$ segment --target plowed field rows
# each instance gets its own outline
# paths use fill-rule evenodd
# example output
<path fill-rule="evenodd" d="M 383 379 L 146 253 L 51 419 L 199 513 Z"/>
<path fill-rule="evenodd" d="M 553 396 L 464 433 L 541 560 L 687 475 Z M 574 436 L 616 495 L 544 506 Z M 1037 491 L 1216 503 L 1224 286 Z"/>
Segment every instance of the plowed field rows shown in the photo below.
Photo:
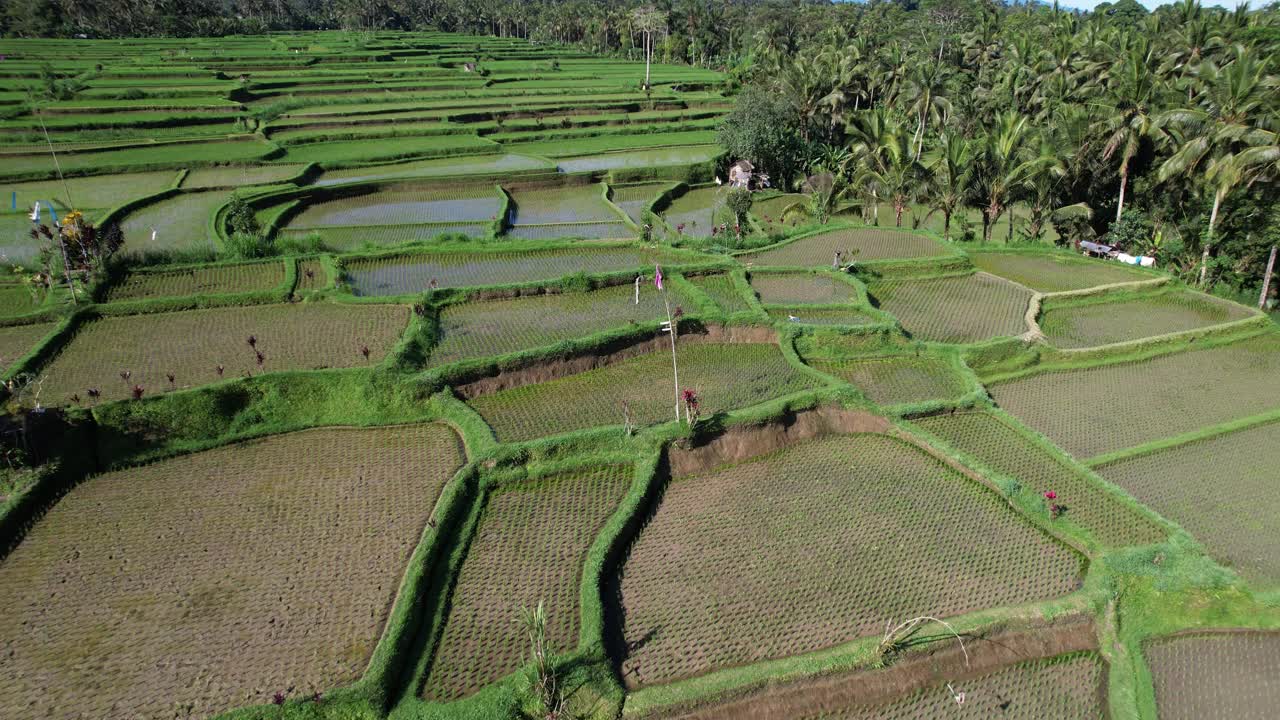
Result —
<path fill-rule="evenodd" d="M 727 275 L 710 275 L 689 278 L 690 282 L 701 290 L 725 313 L 730 313 L 750 311 L 751 307 L 731 278 Z"/>
<path fill-rule="evenodd" d="M 444 425 L 421 425 L 390 428 L 312 430 L 243 443 L 98 476 L 81 483 L 39 520 L 27 537 L 0 566 L 0 645 L 5 682 L 0 684 L 0 704 L 7 719 L 206 716 L 238 706 L 269 703 L 276 691 L 302 697 L 359 679 L 377 643 L 410 554 L 416 546 L 440 490 L 464 460 L 460 439 Z"/>
<path fill-rule="evenodd" d="M 948 343 L 971 343 L 1004 336 L 1017 336 L 1027 331 L 1025 316 L 1032 294 L 1028 291 L 1004 280 L 982 273 L 972 275 L 930 280 L 877 283 L 868 288 L 881 309 L 897 317 L 906 331 L 919 340 Z"/>
<path fill-rule="evenodd" d="M 666 319 L 664 295 L 648 283 L 642 283 L 637 304 L 635 290 L 631 284 L 581 293 L 553 294 L 459 304 L 446 307 L 440 314 L 440 341 L 431 354 L 431 362 L 438 365 L 466 359 L 498 355 L 548 345 L 589 335 L 599 331 L 641 323 L 655 323 Z M 686 302 L 678 292 L 668 288 L 666 295 L 673 309 Z"/>
<path fill-rule="evenodd" d="M 956 400 L 967 392 L 968 388 L 963 378 L 944 361 L 929 357 L 906 357 L 810 363 L 815 369 L 841 379 L 859 388 L 875 403 L 886 406 L 934 400 Z"/>
<path fill-rule="evenodd" d="M 1274 409 L 1274 399 L 1280 391 L 1280 335 L 1266 335 L 1227 346 L 1172 354 L 1143 361 L 1116 364 L 1081 370 L 1043 373 L 992 385 L 988 389 L 998 404 L 1078 458 L 1087 458 Z"/>
<path fill-rule="evenodd" d="M 532 610 L 542 601 L 548 617 L 547 638 L 558 653 L 577 648 L 579 629 L 579 590 L 586 553 L 631 482 L 633 473 L 630 466 L 608 466 L 568 473 L 497 490 L 487 502 L 477 534 L 470 545 L 450 601 L 451 610 L 422 696 L 428 699 L 446 701 L 465 696 L 519 668 L 527 660 L 529 642 L 521 623 L 521 608 Z"/>
<path fill-rule="evenodd" d="M 87 321 L 42 373 L 45 404 L 68 404 L 74 394 L 87 401 L 89 388 L 100 390 L 102 401 L 129 398 L 137 385 L 148 395 L 271 371 L 363 366 L 380 361 L 395 345 L 408 323 L 410 308 L 393 305 L 344 305 L 313 303 L 309 304 L 235 307 L 103 318 Z M 360 349 L 367 346 L 371 352 L 367 360 Z M 174 373 L 175 383 L 169 383 L 166 373 Z M 248 337 L 254 336 L 256 348 L 248 345 Z M 256 353 L 264 355 L 260 365 Z"/>
<path fill-rule="evenodd" d="M 603 199 L 601 187 L 597 185 L 577 185 L 556 188 L 538 189 L 514 189 L 509 191 L 512 204 L 509 219 L 513 225 L 586 222 L 617 222 L 621 219 L 615 210 Z"/>
<path fill-rule="evenodd" d="M 221 187 L 236 188 L 250 185 L 282 182 L 299 174 L 305 166 L 284 164 L 280 165 L 244 166 L 229 166 L 191 169 L 181 185 L 185 188 Z"/>
<path fill-rule="evenodd" d="M 645 183 L 647 184 L 619 186 L 614 187 L 611 199 L 613 203 L 625 212 L 637 224 L 644 224 L 644 214 L 661 191 L 671 186 L 671 183 Z"/>
<path fill-rule="evenodd" d="M 1073 348 L 1089 347 L 1129 341 L 1239 320 L 1250 316 L 1244 307 L 1191 292 L 1172 292 L 1144 299 L 1083 305 L 1051 309 L 1039 321 L 1048 342 L 1058 347 Z"/>
<path fill-rule="evenodd" d="M 847 309 L 841 308 L 822 308 L 797 307 L 793 308 L 768 308 L 768 313 L 774 320 L 813 325 L 846 325 L 853 326 L 887 322 L 875 317 L 860 309 L 852 307 Z"/>
<path fill-rule="evenodd" d="M 1280 633 L 1206 633 L 1171 638 L 1148 643 L 1144 649 L 1155 687 L 1156 703 L 1161 720 L 1262 720 L 1275 717 L 1276 708 L 1280 705 Z"/>
<path fill-rule="evenodd" d="M 842 252 L 842 264 L 889 259 L 905 259 L 949 255 L 950 251 L 944 246 L 928 237 L 908 232 L 868 228 L 851 228 L 822 233 L 801 239 L 771 250 L 749 255 L 746 259 L 756 265 L 795 266 L 832 266 L 836 251 Z"/>
<path fill-rule="evenodd" d="M 428 289 L 431 280 L 436 280 L 439 287 L 477 286 L 552 280 L 579 272 L 594 273 L 610 272 L 628 269 L 651 269 L 655 262 L 663 262 L 667 259 L 660 253 L 633 248 L 576 248 L 572 249 L 522 252 L 484 253 L 461 253 L 395 256 L 350 261 L 346 264 L 348 281 L 357 295 L 369 296 L 420 293 Z"/>
<path fill-rule="evenodd" d="M 713 670 L 806 652 L 884 631 L 886 620 L 927 614 L 945 617 L 989 607 L 1047 599 L 1076 589 L 1083 560 L 1020 520 L 995 496 L 908 443 L 882 435 L 833 436 L 803 443 L 782 452 L 702 475 L 674 480 L 622 566 L 620 585 L 626 642 L 631 649 L 623 661 L 623 677 L 630 687 L 667 682 Z"/>
<path fill-rule="evenodd" d="M 186 296 L 200 294 L 220 294 L 269 290 L 283 284 L 285 277 L 285 267 L 281 261 L 260 263 L 250 263 L 235 265 L 221 265 L 163 272 L 142 272 L 129 275 L 120 283 L 111 287 L 108 292 L 107 301 L 114 301 L 173 296 Z"/>
<path fill-rule="evenodd" d="M 327 273 L 322 263 L 318 260 L 301 260 L 298 264 L 297 283 L 296 290 L 300 291 L 309 290 L 319 290 L 328 287 L 329 281 Z"/>
<path fill-rule="evenodd" d="M 36 323 L 38 324 L 20 325 L 0 328 L 0 367 L 7 369 L 17 360 L 32 350 L 42 339 L 48 335 L 57 327 L 57 323 Z"/>
<path fill-rule="evenodd" d="M 629 405 L 632 421 L 638 425 L 674 420 L 675 403 L 670 352 L 658 351 L 590 371 L 546 382 L 510 389 L 472 399 L 469 403 L 487 420 L 501 441 L 522 441 L 597 426 L 621 426 L 624 422 L 624 403 Z M 699 343 L 679 346 L 678 355 L 681 389 L 694 389 L 700 397 L 703 415 L 744 407 L 809 388 L 817 384 L 790 366 L 776 345 Z"/>
<path fill-rule="evenodd" d="M 997 416 L 981 412 L 961 412 L 918 419 L 912 422 L 958 450 L 974 458 L 992 470 L 1013 479 L 1036 497 L 1052 490 L 1057 496 L 1057 504 L 1067 507 L 1066 517 L 1093 532 L 1100 542 L 1111 547 L 1152 544 L 1163 540 L 1166 534 L 1157 524 L 1125 506 L 1082 474 L 1038 447 Z"/>
<path fill-rule="evenodd" d="M 839 304 L 851 302 L 858 298 L 857 288 L 850 283 L 831 276 L 804 273 L 802 274 L 756 274 L 751 276 L 750 283 L 762 303 L 774 305 L 818 304 Z"/>
<path fill-rule="evenodd" d="M 290 221 L 289 229 L 302 229 L 354 226 L 441 223 L 485 223 L 494 221 L 501 208 L 501 198 L 491 185 L 459 185 L 454 188 L 422 187 L 397 187 L 361 195 L 333 199 L 310 204 Z"/>
<path fill-rule="evenodd" d="M 1131 493 L 1139 500 L 1187 529 L 1221 562 L 1234 568 L 1249 580 L 1265 586 L 1280 585 L 1280 535 L 1277 531 L 1277 520 L 1280 516 L 1280 495 L 1275 492 L 1275 481 L 1280 461 L 1280 424 L 1272 423 L 1105 465 L 1097 468 L 1100 475 Z"/>
<path fill-rule="evenodd" d="M 1146 280 L 1154 277 L 1115 262 L 1019 253 L 978 252 L 970 254 L 973 264 L 982 270 L 1044 293 L 1060 292 L 1118 283 Z"/>

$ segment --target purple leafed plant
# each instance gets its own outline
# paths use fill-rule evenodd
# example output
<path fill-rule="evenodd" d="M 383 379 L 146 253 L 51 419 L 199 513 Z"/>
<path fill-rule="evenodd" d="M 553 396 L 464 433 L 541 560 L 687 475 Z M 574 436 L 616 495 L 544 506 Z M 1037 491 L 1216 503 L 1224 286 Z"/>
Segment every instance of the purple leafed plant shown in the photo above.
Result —
<path fill-rule="evenodd" d="M 252 348 L 256 348 L 257 340 L 256 335 L 250 335 L 247 339 L 247 344 Z"/>
<path fill-rule="evenodd" d="M 143 396 L 145 391 L 142 385 L 135 385 L 132 389 L 132 397 L 136 400 L 140 400 Z"/>

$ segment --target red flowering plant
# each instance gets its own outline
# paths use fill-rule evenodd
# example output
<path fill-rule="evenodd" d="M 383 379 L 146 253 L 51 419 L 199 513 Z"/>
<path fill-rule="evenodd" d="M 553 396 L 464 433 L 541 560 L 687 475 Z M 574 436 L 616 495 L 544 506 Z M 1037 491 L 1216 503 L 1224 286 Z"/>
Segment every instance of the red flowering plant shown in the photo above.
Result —
<path fill-rule="evenodd" d="M 1046 501 L 1051 518 L 1056 519 L 1060 518 L 1067 511 L 1067 507 L 1057 502 L 1058 497 L 1056 491 L 1050 490 L 1044 493 L 1044 497 Z"/>
<path fill-rule="evenodd" d="M 699 399 L 695 391 L 691 389 L 685 389 L 682 393 L 682 400 L 685 406 L 688 423 L 691 428 L 697 423 L 700 413 Z"/>

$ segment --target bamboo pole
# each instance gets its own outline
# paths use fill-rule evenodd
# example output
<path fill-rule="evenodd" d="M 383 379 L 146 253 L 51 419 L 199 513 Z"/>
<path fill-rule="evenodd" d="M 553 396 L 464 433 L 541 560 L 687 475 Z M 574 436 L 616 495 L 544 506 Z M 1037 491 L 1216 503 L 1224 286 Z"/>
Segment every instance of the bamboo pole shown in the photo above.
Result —
<path fill-rule="evenodd" d="M 1273 246 L 1271 250 L 1264 277 L 1264 281 L 1259 300 L 1259 309 L 1265 309 L 1265 305 L 1268 293 L 1277 254 L 1277 247 Z"/>

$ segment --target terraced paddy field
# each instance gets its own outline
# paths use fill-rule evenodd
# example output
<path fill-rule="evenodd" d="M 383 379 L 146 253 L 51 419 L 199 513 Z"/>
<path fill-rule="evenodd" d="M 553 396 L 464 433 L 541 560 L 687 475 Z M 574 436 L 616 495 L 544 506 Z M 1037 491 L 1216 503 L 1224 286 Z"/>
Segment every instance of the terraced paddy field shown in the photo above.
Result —
<path fill-rule="evenodd" d="M 101 318 L 84 322 L 67 344 L 41 371 L 45 403 L 61 405 L 73 402 L 75 397 L 87 403 L 90 389 L 100 391 L 102 400 L 130 398 L 138 386 L 147 394 L 157 394 L 228 379 L 276 371 L 364 366 L 379 362 L 394 347 L 408 323 L 410 308 L 394 305 L 346 306 L 328 303 L 223 308 Z M 361 350 L 366 347 L 371 351 L 367 360 Z"/>
<path fill-rule="evenodd" d="M 290 221 L 288 227 L 292 230 L 324 229 L 330 227 L 417 224 L 428 223 L 486 223 L 495 221 L 502 208 L 502 200 L 495 187 L 486 185 L 463 185 L 450 187 L 414 186 L 397 186 L 351 197 L 342 197 L 310 203 Z"/>
<path fill-rule="evenodd" d="M 328 226 L 321 228 L 286 228 L 279 232 L 279 237 L 299 242 L 309 248 L 312 238 L 318 238 L 322 250 L 340 253 L 377 250 L 410 243 L 424 243 L 442 239 L 448 236 L 464 236 L 468 238 L 481 239 L 491 235 L 493 225 L 489 222 L 451 223 L 359 226 Z"/>
<path fill-rule="evenodd" d="M 1025 317 L 1033 293 L 1008 281 L 981 272 L 971 275 L 925 280 L 888 281 L 870 284 L 869 289 L 872 300 L 882 310 L 895 316 L 912 337 L 925 341 L 945 343 L 974 343 L 998 337 L 1019 336 L 1028 330 Z"/>
<path fill-rule="evenodd" d="M 1162 720 L 1197 720 L 1246 718 L 1259 720 L 1274 716 L 1274 709 L 1280 701 L 1280 633 L 1223 632 L 1191 634 L 1171 638 L 1150 641 L 1143 646 L 1154 684 L 1156 704 Z"/>
<path fill-rule="evenodd" d="M 837 277 L 809 273 L 785 274 L 774 274 L 753 274 L 750 278 L 750 283 L 761 303 L 768 305 L 823 304 L 843 304 L 858 300 L 859 296 L 858 290 L 852 283 Z"/>
<path fill-rule="evenodd" d="M 1274 490 L 1275 469 L 1280 453 L 1280 424 L 1269 423 L 1098 466 L 1097 472 L 1167 518 L 1181 525 L 1208 548 L 1213 557 L 1259 586 L 1280 586 L 1280 536 L 1275 532 L 1276 518 L 1280 516 L 1280 503 Z"/>
<path fill-rule="evenodd" d="M 748 717 L 764 720 L 907 720 L 911 718 L 961 718 L 979 720 L 986 718 L 1092 720 L 1108 717 L 1104 691 L 1107 665 L 1095 652 L 1083 651 L 1050 658 L 1025 661 L 984 673 L 961 669 L 948 673 L 936 669 L 928 686 L 877 702 L 896 684 L 889 673 L 868 673 L 848 679 L 838 677 L 767 690 L 735 702 L 664 716 L 681 720 L 713 720 L 717 718 Z M 962 694 L 963 703 L 957 701 L 954 692 Z M 913 679 L 923 672 L 912 672 Z"/>
<path fill-rule="evenodd" d="M 724 205 L 725 189 L 710 187 L 693 189 L 674 199 L 662 215 L 667 224 L 676 234 L 702 238 L 710 237 L 717 219 L 716 214 Z"/>
<path fill-rule="evenodd" d="M 57 323 L 37 323 L 33 324 L 0 327 L 0 366 L 7 368 L 11 367 L 13 363 L 24 356 L 57 327 Z"/>
<path fill-rule="evenodd" d="M 671 352 L 657 351 L 578 374 L 471 398 L 469 404 L 486 420 L 502 442 L 517 442 L 598 426 L 623 426 L 627 413 L 636 426 L 674 420 L 675 391 L 655 393 L 654 388 L 670 388 Z M 682 387 L 696 390 L 704 415 L 748 406 L 814 387 L 816 383 L 789 365 L 777 345 L 746 343 L 690 343 L 686 341 L 677 351 Z"/>
<path fill-rule="evenodd" d="M 236 293 L 271 290 L 282 285 L 286 278 L 285 264 L 280 259 L 263 262 L 206 266 L 193 266 L 187 269 L 137 272 L 128 275 L 121 281 L 108 289 L 106 298 L 108 302 L 162 297 Z"/>
<path fill-rule="evenodd" d="M 866 394 L 873 402 L 885 406 L 923 402 L 931 400 L 952 401 L 960 398 L 969 391 L 968 385 L 955 369 L 944 361 L 929 357 L 887 357 L 867 359 L 808 363 L 816 369 L 850 383 Z"/>
<path fill-rule="evenodd" d="M 0 687 L 5 716 L 17 720 L 51 717 L 166 717 L 174 715 L 206 716 L 244 705 L 271 703 L 272 694 L 287 688 L 303 696 L 358 680 L 377 644 L 407 561 L 417 543 L 440 490 L 465 459 L 458 436 L 441 424 L 390 428 L 312 430 L 248 442 L 100 475 L 83 481 L 34 526 L 26 539 L 0 565 L 5 681 Z"/>
<path fill-rule="evenodd" d="M 635 327 L 639 324 L 654 326 L 667 317 L 664 299 L 672 304 L 673 310 L 688 301 L 674 289 L 661 294 L 651 284 L 643 283 L 638 295 L 631 284 L 580 293 L 550 294 L 511 299 L 465 303 L 446 307 L 440 313 L 437 344 L 431 352 L 430 363 L 438 365 L 476 358 L 501 355 L 517 351 L 551 345 L 615 328 Z"/>
<path fill-rule="evenodd" d="M 766 313 L 777 322 L 795 323 L 806 325 L 832 325 L 855 326 L 881 323 L 885 321 L 859 308 L 798 307 L 790 308 L 769 308 Z"/>
<path fill-rule="evenodd" d="M 509 190 L 512 205 L 508 219 L 513 226 L 564 223 L 617 222 L 622 219 L 603 197 L 601 185 L 576 185 L 559 188 L 531 189 L 518 188 Z"/>
<path fill-rule="evenodd" d="M 751 311 L 751 307 L 744 294 L 729 275 L 705 275 L 687 278 L 689 282 L 708 296 L 722 312 L 729 313 Z"/>
<path fill-rule="evenodd" d="M 197 168 L 190 171 L 181 183 L 183 188 L 235 188 L 252 185 L 278 183 L 294 178 L 306 167 L 300 164 L 296 165 L 280 164 L 282 165 L 250 165 Z"/>
<path fill-rule="evenodd" d="M 22 182 L 0 182 L 0 198 L 11 200 L 15 192 L 18 209 L 30 210 L 37 200 L 43 205 L 53 202 L 61 213 L 71 209 L 104 209 L 117 206 L 129 200 L 159 192 L 170 187 L 176 179 L 176 172 L 167 170 L 141 173 L 124 173 L 111 175 L 107 177 L 66 177 L 66 186 L 56 179 L 50 180 Z M 69 205 L 66 195 L 69 191 L 73 205 Z"/>
<path fill-rule="evenodd" d="M 634 479 L 631 466 L 605 466 L 562 473 L 546 478 L 499 487 L 487 500 L 480 525 L 470 544 L 450 600 L 450 612 L 422 694 L 426 699 L 446 701 L 463 697 L 520 668 L 527 656 L 527 639 L 520 623 L 521 609 L 532 610 L 541 602 L 549 617 L 546 636 L 556 648 L 575 648 L 580 628 L 578 606 L 581 576 L 588 549 Z M 514 588 L 511 579 L 517 575 L 523 578 Z"/>
<path fill-rule="evenodd" d="M 216 209 L 230 199 L 230 193 L 224 189 L 181 193 L 143 206 L 128 213 L 120 224 L 125 240 L 124 252 L 135 255 L 155 251 L 212 250 L 218 248 L 218 240 L 211 235 L 208 220 Z"/>
<path fill-rule="evenodd" d="M 640 184 L 612 186 L 611 201 L 625 213 L 634 223 L 641 224 L 646 223 L 645 214 L 661 192 L 671 187 L 671 183 L 644 183 Z"/>
<path fill-rule="evenodd" d="M 453 158 L 420 160 L 393 164 L 373 165 L 341 169 L 326 170 L 314 183 L 319 186 L 362 181 L 416 177 L 432 178 L 437 176 L 494 174 L 541 169 L 548 170 L 554 167 L 549 161 L 528 156 L 508 153 L 504 154 Z"/>
<path fill-rule="evenodd" d="M 1144 361 L 1120 363 L 1079 370 L 1047 372 L 987 386 L 996 403 L 1076 457 L 1085 459 L 1275 409 L 1274 396 L 1280 389 L 1280 336 L 1268 334 L 1228 345 L 1161 356 Z"/>
<path fill-rule="evenodd" d="M 25 286 L 17 285 L 0 285 L 0 317 L 9 317 L 27 314 L 37 311 L 40 307 L 43 293 L 38 290 L 34 293 Z"/>
<path fill-rule="evenodd" d="M 1245 319 L 1254 315 L 1246 307 L 1189 291 L 1174 291 L 1149 297 L 1115 302 L 1102 302 L 1054 307 L 1044 312 L 1038 322 L 1047 339 L 1053 346 L 1065 348 L 1081 348 L 1125 342 L 1201 328 Z"/>
<path fill-rule="evenodd" d="M 1082 468 L 1071 465 L 997 415 L 984 412 L 960 412 L 916 419 L 912 423 L 979 463 L 983 471 L 1010 478 L 1020 484 L 1022 491 L 1035 498 L 1043 498 L 1048 491 L 1057 494 L 1056 503 L 1066 507 L 1065 518 L 1086 528 L 1103 544 L 1110 547 L 1153 544 L 1162 540 L 1167 534 L 1157 523 L 1086 477 Z"/>
<path fill-rule="evenodd" d="M 437 287 L 481 286 L 554 280 L 577 272 L 600 273 L 649 268 L 656 263 L 669 264 L 673 256 L 661 252 L 628 247 L 595 247 L 517 252 L 465 252 L 393 256 L 352 260 L 346 263 L 346 279 L 355 294 L 361 296 L 383 296 L 422 293 L 434 279 Z"/>
<path fill-rule="evenodd" d="M 1063 292 L 1111 284 L 1151 280 L 1154 276 L 1115 262 L 1051 255 L 1023 253 L 976 252 L 971 255 L 972 261 L 979 269 L 1043 293 Z"/>
<path fill-rule="evenodd" d="M 941 257 L 952 254 L 951 250 L 929 237 L 906 232 L 872 228 L 848 228 L 820 233 L 802 238 L 774 248 L 746 255 L 743 259 L 750 264 L 762 266 L 781 266 L 830 267 L 834 264 L 836 253 L 841 252 L 841 265 L 875 260 Z"/>
<path fill-rule="evenodd" d="M 709 162 L 722 153 L 718 146 L 696 146 L 691 146 L 624 152 L 615 152 L 577 157 L 558 158 L 555 163 L 560 171 L 566 173 L 677 165 L 684 165 Z"/>
<path fill-rule="evenodd" d="M 886 621 L 926 613 L 947 618 L 983 608 L 1041 600 L 1067 594 L 1077 587 L 1083 562 L 1077 555 L 1006 512 L 999 498 L 907 442 L 883 435 L 864 434 L 820 438 L 717 471 L 672 480 L 654 514 L 630 550 L 618 582 L 626 648 L 620 660 L 624 682 L 630 687 L 663 683 L 716 670 L 816 650 L 856 638 L 883 633 Z"/>

